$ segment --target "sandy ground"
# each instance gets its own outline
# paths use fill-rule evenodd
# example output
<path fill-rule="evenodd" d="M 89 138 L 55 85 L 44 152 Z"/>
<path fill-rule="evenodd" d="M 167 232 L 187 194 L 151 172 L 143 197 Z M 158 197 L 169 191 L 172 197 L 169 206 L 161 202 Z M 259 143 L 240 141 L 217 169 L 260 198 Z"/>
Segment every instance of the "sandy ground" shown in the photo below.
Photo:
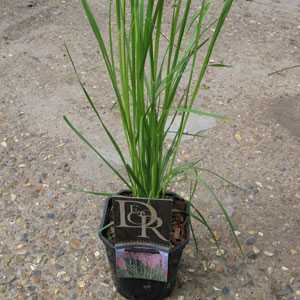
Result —
<path fill-rule="evenodd" d="M 0 299 L 120 299 L 113 288 L 103 246 L 96 236 L 103 199 L 65 191 L 70 185 L 97 190 L 116 191 L 122 188 L 108 169 L 71 133 L 62 120 L 63 114 L 67 114 L 118 167 L 118 161 L 85 101 L 65 54 L 64 41 L 68 44 L 83 78 L 108 124 L 116 136 L 120 136 L 117 112 L 111 109 L 114 98 L 102 63 L 98 59 L 95 41 L 89 29 L 78 1 L 38 0 L 0 0 L 0 239 Z M 228 186 L 212 177 L 208 177 L 238 226 L 239 236 L 245 248 L 246 258 L 241 259 L 217 207 L 206 192 L 200 189 L 195 201 L 214 227 L 226 255 L 220 257 L 203 228 L 196 224 L 196 232 L 199 240 L 200 254 L 195 254 L 193 244 L 187 247 L 180 269 L 177 287 L 170 299 L 202 300 L 207 299 L 273 300 L 300 299 L 300 71 L 298 67 L 270 75 L 275 70 L 300 65 L 300 4 L 298 0 L 239 0 L 235 4 L 214 57 L 215 61 L 223 61 L 234 66 L 229 69 L 209 70 L 201 101 L 204 109 L 225 113 L 233 120 L 209 130 L 205 139 L 186 139 L 180 159 L 201 158 L 204 167 L 217 172 L 246 188 L 246 192 Z M 107 18 L 107 1 L 93 0 L 100 24 Z M 178 192 L 184 193 L 184 188 L 179 183 Z"/>

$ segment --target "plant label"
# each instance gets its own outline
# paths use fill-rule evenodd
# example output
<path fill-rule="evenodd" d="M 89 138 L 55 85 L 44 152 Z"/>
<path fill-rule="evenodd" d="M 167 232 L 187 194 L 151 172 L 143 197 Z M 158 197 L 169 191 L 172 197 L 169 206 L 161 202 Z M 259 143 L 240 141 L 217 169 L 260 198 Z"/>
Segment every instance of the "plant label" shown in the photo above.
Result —
<path fill-rule="evenodd" d="M 153 244 L 155 245 L 169 248 L 170 244 L 171 219 L 172 209 L 172 200 L 159 200 L 139 199 L 120 197 L 114 197 L 113 202 L 114 223 L 116 243 L 125 245 L 132 244 L 139 244 L 146 245 Z"/>

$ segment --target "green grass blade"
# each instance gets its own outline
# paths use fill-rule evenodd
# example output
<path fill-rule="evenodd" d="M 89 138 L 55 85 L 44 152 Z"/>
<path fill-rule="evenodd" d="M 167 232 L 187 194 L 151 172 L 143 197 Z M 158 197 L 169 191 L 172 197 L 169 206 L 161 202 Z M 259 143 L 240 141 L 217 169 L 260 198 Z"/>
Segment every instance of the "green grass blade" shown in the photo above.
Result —
<path fill-rule="evenodd" d="M 204 77 L 207 68 L 212 54 L 217 40 L 222 29 L 226 18 L 229 13 L 229 12 L 234 1 L 235 0 L 225 0 L 224 3 L 223 8 L 218 20 L 212 37 L 209 44 L 208 49 L 201 68 L 199 74 L 191 99 L 191 107 L 198 94 L 200 86 Z"/>
<path fill-rule="evenodd" d="M 199 170 L 203 171 L 215 176 L 232 186 L 245 192 L 249 192 L 248 191 L 247 189 L 240 186 L 227 179 L 223 176 L 215 172 L 205 168 L 199 168 Z"/>
<path fill-rule="evenodd" d="M 222 211 L 227 222 L 229 226 L 236 243 L 238 246 L 242 254 L 243 254 L 243 250 L 241 245 L 237 236 L 236 237 L 235 229 L 234 225 L 227 211 L 218 197 L 214 191 L 208 183 L 199 175 L 198 175 L 197 179 L 209 192 L 213 197 Z"/>
<path fill-rule="evenodd" d="M 67 124 L 82 141 L 89 146 L 91 150 L 93 150 L 102 161 L 104 161 L 107 166 L 124 182 L 128 188 L 131 188 L 130 184 L 127 181 L 109 162 L 91 143 L 84 137 L 74 125 L 70 122 L 66 116 L 63 116 L 64 119 Z"/>
<path fill-rule="evenodd" d="M 103 226 L 103 227 L 99 229 L 98 234 L 102 233 L 103 231 L 114 225 L 114 222 L 112 222 L 108 223 L 108 224 Z"/>
<path fill-rule="evenodd" d="M 215 118 L 220 119 L 228 119 L 225 116 L 217 113 L 209 112 L 205 112 L 199 109 L 193 108 L 180 107 L 176 110 L 179 112 L 191 113 L 196 114 L 202 116 L 206 116 Z"/>
<path fill-rule="evenodd" d="M 120 97 L 120 93 L 117 84 L 116 75 L 115 71 L 112 67 L 111 61 L 110 61 L 107 49 L 102 35 L 99 29 L 98 25 L 87 0 L 81 0 L 81 3 L 84 9 L 84 10 L 89 22 L 92 29 L 98 42 L 99 47 L 102 54 L 103 59 L 104 59 L 107 70 L 110 76 L 111 81 L 116 94 L 119 99 Z"/>
<path fill-rule="evenodd" d="M 120 158 L 124 166 L 125 168 L 127 164 L 127 163 L 118 144 L 114 138 L 113 137 L 110 131 L 105 124 L 100 114 L 95 106 L 95 105 L 88 93 L 80 78 L 75 65 L 68 48 L 66 44 L 65 45 L 65 46 L 67 53 L 72 65 L 78 81 L 85 95 L 88 102 L 92 108 L 97 117 L 100 122 L 101 125 L 104 129 L 106 133 L 114 147 Z"/>
<path fill-rule="evenodd" d="M 219 248 L 219 243 L 216 236 L 213 231 L 207 220 L 199 210 L 191 203 L 191 207 L 195 210 L 196 214 L 196 215 L 192 213 L 191 212 L 191 216 L 198 221 L 199 221 L 205 226 L 215 243 L 218 248 Z"/>
<path fill-rule="evenodd" d="M 207 66 L 211 67 L 224 68 L 232 68 L 232 65 L 228 65 L 219 63 L 211 63 Z"/>
<path fill-rule="evenodd" d="M 105 192 L 99 192 L 91 191 L 83 189 L 68 189 L 68 191 L 72 192 L 76 192 L 83 193 L 96 196 L 101 196 L 110 197 L 114 195 L 113 193 Z"/>
<path fill-rule="evenodd" d="M 191 204 L 194 196 L 197 189 L 198 183 L 199 182 L 195 180 L 193 185 L 191 181 L 190 188 L 190 190 L 188 202 L 188 220 L 190 228 L 195 245 L 196 249 L 197 254 L 198 252 L 198 244 L 195 233 L 193 227 L 191 217 Z M 195 172 L 195 175 L 197 175 L 197 169 Z"/>

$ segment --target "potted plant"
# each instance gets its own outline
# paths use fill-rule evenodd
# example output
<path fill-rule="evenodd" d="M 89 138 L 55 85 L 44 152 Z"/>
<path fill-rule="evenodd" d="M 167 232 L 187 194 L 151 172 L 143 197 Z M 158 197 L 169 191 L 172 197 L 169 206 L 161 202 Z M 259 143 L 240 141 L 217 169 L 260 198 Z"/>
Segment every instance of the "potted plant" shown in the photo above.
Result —
<path fill-rule="evenodd" d="M 202 0 L 198 8 L 192 7 L 194 0 L 176 0 L 172 1 L 156 0 L 139 1 L 113 0 L 109 1 L 108 32 L 108 41 L 105 40 L 87 0 L 80 0 L 87 18 L 95 35 L 112 85 L 120 115 L 120 120 L 129 153 L 129 160 L 124 154 L 118 142 L 107 127 L 89 94 L 80 79 L 68 49 L 66 49 L 86 98 L 122 162 L 126 174 L 114 167 L 87 139 L 71 122 L 65 115 L 64 118 L 69 127 L 103 160 L 125 185 L 126 189 L 120 193 L 84 192 L 108 196 L 100 229 L 99 235 L 106 247 L 114 281 L 118 291 L 128 299 L 162 299 L 170 294 L 175 284 L 177 271 L 182 252 L 189 239 L 191 232 L 194 238 L 191 220 L 196 219 L 205 226 L 214 238 L 214 234 L 205 218 L 192 202 L 198 183 L 202 183 L 212 193 L 214 192 L 203 178 L 196 161 L 177 165 L 176 158 L 190 113 L 219 118 L 218 114 L 204 112 L 194 107 L 207 67 L 225 67 L 221 64 L 211 64 L 210 59 L 215 45 L 234 0 L 225 0 L 222 5 L 219 16 L 211 22 L 206 21 L 210 7 L 210 1 Z M 170 187 L 176 177 L 193 173 L 189 199 L 183 199 L 176 194 L 170 192 Z M 170 144 L 167 143 L 168 133 L 175 119 L 180 119 L 179 126 Z M 223 213 L 237 242 L 232 223 L 224 207 L 217 197 L 213 194 Z M 204 55 L 200 56 L 200 49 L 206 49 Z"/>

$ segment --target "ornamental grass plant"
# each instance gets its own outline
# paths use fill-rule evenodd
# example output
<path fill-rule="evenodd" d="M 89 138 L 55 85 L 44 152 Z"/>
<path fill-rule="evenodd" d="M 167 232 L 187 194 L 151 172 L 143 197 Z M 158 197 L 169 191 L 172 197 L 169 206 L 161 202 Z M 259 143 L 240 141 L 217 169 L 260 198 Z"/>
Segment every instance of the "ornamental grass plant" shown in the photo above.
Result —
<path fill-rule="evenodd" d="M 81 132 L 65 115 L 64 120 L 70 127 L 109 167 L 132 193 L 133 197 L 162 198 L 176 178 L 188 173 L 193 174 L 190 190 L 190 216 L 204 224 L 213 236 L 213 232 L 199 209 L 194 206 L 192 199 L 199 183 L 211 193 L 222 210 L 234 235 L 234 227 L 224 207 L 212 188 L 204 178 L 197 161 L 176 165 L 176 159 L 190 114 L 204 115 L 219 118 L 223 116 L 198 109 L 202 83 L 208 67 L 225 67 L 225 65 L 210 63 L 213 51 L 234 0 L 217 1 L 217 5 L 212 6 L 212 1 L 206 0 L 199 1 L 193 0 L 146 0 L 111 0 L 106 2 L 109 9 L 107 24 L 108 38 L 104 38 L 104 28 L 100 28 L 88 0 L 81 0 L 84 11 L 98 44 L 112 87 L 120 114 L 120 125 L 125 137 L 129 155 L 129 159 L 124 155 L 119 143 L 106 125 L 98 109 L 99 103 L 92 99 L 80 78 L 68 49 L 67 51 L 86 99 L 91 107 L 121 160 L 125 170 L 125 174 L 113 166 L 109 161 Z M 180 124 L 172 139 L 171 143 L 167 143 L 168 133 L 176 118 L 180 118 Z M 219 8 L 218 17 L 212 20 L 210 12 L 213 6 Z M 90 192 L 100 196 L 107 193 Z M 217 174 L 210 172 L 220 178 L 226 180 Z"/>

